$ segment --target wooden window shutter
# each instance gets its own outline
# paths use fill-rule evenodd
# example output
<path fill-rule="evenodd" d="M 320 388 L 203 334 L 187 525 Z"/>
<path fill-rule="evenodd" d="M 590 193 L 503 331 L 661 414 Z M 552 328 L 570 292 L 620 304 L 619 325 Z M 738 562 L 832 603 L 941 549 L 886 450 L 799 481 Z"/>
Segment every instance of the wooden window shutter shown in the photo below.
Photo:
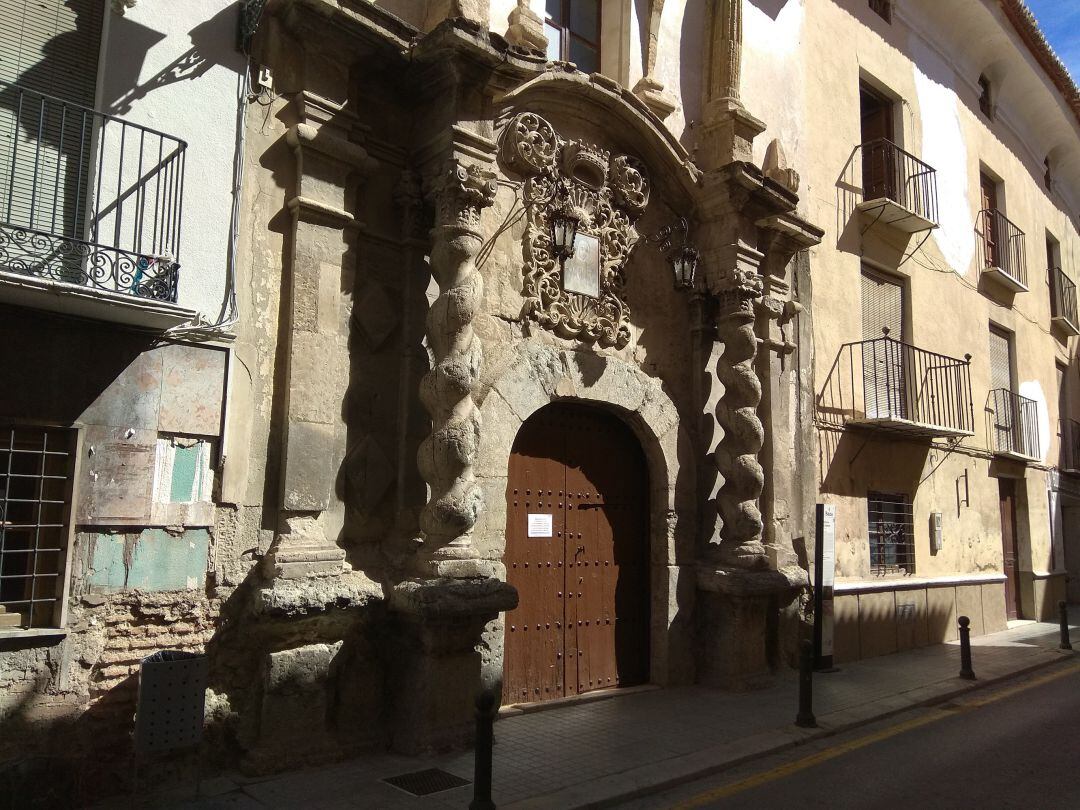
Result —
<path fill-rule="evenodd" d="M 875 339 L 883 336 L 883 328 L 888 328 L 890 337 L 899 340 L 904 340 L 903 319 L 903 288 L 901 284 L 864 270 L 862 276 L 862 339 Z"/>
<path fill-rule="evenodd" d="M 992 327 L 989 334 L 989 348 L 991 389 L 1005 389 L 1011 391 L 1013 387 L 1011 371 L 1011 347 L 1009 335 Z"/>

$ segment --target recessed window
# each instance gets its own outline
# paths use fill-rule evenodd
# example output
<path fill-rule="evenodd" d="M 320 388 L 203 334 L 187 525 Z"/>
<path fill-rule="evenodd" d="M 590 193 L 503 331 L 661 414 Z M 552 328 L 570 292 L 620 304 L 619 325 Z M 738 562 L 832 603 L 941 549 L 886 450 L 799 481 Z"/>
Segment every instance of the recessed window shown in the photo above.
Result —
<path fill-rule="evenodd" d="M 911 575 L 915 573 L 913 514 L 911 499 L 907 495 L 872 492 L 868 494 L 868 517 L 870 564 L 871 572 L 876 575 L 893 574 L 897 573 Z"/>
<path fill-rule="evenodd" d="M 71 509 L 77 434 L 73 429 L 9 424 L 0 426 L 0 630 L 56 628 L 61 624 L 66 581 L 66 565 L 70 536 Z"/>
<path fill-rule="evenodd" d="M 548 40 L 547 58 L 554 61 L 567 61 L 575 63 L 578 69 L 586 73 L 593 73 L 600 70 L 601 0 L 546 0 L 545 33 Z"/>
<path fill-rule="evenodd" d="M 869 4 L 870 8 L 887 22 L 891 24 L 892 18 L 892 0 L 869 0 Z"/>
<path fill-rule="evenodd" d="M 991 83 L 988 77 L 981 75 L 978 81 L 980 90 L 979 103 L 979 107 L 983 114 L 992 119 L 993 117 L 992 92 Z"/>

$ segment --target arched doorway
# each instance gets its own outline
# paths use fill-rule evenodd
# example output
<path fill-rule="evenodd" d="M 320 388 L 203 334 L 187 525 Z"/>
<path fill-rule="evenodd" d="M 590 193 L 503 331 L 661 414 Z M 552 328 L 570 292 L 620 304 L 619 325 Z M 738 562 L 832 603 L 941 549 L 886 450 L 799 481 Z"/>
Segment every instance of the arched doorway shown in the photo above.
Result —
<path fill-rule="evenodd" d="M 646 460 L 636 437 L 621 420 L 599 408 L 559 401 L 540 409 L 521 426 L 513 445 L 508 471 L 505 563 L 508 581 L 519 591 L 519 607 L 505 615 L 503 704 L 539 702 L 596 690 L 643 683 L 649 680 L 649 492 Z"/>

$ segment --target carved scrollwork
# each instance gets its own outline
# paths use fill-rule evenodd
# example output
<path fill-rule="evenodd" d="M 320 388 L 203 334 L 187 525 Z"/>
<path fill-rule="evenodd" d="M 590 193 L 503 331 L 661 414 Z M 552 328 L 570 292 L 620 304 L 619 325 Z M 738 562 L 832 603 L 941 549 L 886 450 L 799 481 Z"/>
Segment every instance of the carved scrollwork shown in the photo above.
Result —
<path fill-rule="evenodd" d="M 529 112 L 515 116 L 504 132 L 499 156 L 508 166 L 528 176 L 522 193 L 528 219 L 523 240 L 523 278 L 524 314 L 564 338 L 584 340 L 621 349 L 630 339 L 630 312 L 625 295 L 625 262 L 638 237 L 634 223 L 648 202 L 649 186 L 644 164 L 628 155 L 611 156 L 610 152 L 587 142 L 560 139 L 547 121 Z M 578 233 L 596 239 L 599 247 L 599 295 L 594 297 L 565 290 L 563 282 L 563 269 L 552 251 L 551 218 L 557 199 L 578 222 Z M 542 153 L 543 160 L 532 159 Z"/>
<path fill-rule="evenodd" d="M 524 174 L 531 174 L 545 171 L 553 165 L 558 147 L 558 139 L 551 125 L 544 119 L 532 113 L 524 113 L 515 117 L 511 122 L 503 139 L 500 157 L 505 165 Z"/>

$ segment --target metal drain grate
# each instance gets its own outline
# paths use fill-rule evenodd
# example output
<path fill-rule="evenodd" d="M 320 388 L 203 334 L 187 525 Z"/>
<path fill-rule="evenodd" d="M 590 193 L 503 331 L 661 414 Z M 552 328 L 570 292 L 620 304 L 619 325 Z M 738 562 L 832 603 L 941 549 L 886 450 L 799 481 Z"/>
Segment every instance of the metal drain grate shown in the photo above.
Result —
<path fill-rule="evenodd" d="M 382 781 L 416 796 L 424 796 L 470 784 L 471 781 L 437 768 L 423 770 L 386 778 Z"/>

